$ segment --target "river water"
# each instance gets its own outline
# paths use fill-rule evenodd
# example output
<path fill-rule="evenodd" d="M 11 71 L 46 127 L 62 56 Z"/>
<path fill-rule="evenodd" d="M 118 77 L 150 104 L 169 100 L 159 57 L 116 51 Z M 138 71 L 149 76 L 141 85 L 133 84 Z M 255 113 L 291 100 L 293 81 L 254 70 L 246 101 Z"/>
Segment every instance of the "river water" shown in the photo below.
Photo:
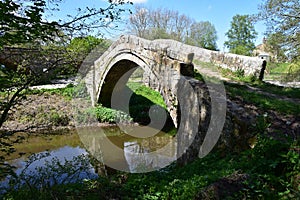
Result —
<path fill-rule="evenodd" d="M 20 143 L 15 145 L 16 152 L 7 157 L 7 163 L 16 167 L 15 172 L 24 179 L 29 179 L 35 183 L 48 181 L 48 184 L 72 182 L 81 179 L 91 179 L 97 177 L 97 163 L 103 163 L 107 166 L 114 169 L 134 173 L 146 172 L 162 168 L 173 162 L 176 158 L 176 147 L 173 142 L 174 137 L 162 132 L 158 132 L 154 136 L 141 138 L 132 136 L 124 132 L 117 126 L 110 126 L 106 127 L 85 127 L 59 134 L 51 134 L 29 135 Z M 138 126 L 129 128 L 138 131 L 146 131 Z M 7 185 L 9 181 L 7 178 L 0 186 Z M 68 168 L 69 172 L 62 172 Z M 79 165 L 81 167 L 79 171 L 77 169 Z M 52 180 L 44 180 L 48 178 Z"/>

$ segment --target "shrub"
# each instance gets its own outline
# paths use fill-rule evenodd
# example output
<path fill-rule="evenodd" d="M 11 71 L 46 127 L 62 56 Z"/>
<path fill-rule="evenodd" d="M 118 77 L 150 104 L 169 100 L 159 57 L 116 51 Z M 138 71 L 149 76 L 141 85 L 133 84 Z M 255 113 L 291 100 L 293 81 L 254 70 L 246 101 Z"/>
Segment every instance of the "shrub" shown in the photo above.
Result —
<path fill-rule="evenodd" d="M 68 125 L 70 121 L 69 117 L 65 114 L 60 113 L 55 111 L 51 111 L 49 118 L 50 123 L 55 126 L 66 126 Z"/>
<path fill-rule="evenodd" d="M 121 111 L 119 111 L 109 108 L 103 107 L 102 105 L 98 105 L 95 109 L 95 114 L 99 122 L 106 122 L 110 123 L 123 122 L 131 122 L 132 120 L 129 115 Z"/>

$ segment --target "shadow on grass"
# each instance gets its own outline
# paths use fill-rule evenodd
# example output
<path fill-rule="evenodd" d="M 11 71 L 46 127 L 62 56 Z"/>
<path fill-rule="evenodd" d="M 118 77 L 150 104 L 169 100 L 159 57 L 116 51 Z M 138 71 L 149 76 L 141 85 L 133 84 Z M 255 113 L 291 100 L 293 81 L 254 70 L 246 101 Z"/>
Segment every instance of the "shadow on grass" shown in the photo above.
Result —
<path fill-rule="evenodd" d="M 143 96 L 135 93 L 134 92 L 130 99 L 129 106 L 129 112 L 128 114 L 132 117 L 134 122 L 138 123 L 141 125 L 146 125 L 150 124 L 151 120 L 150 115 L 149 117 L 149 112 L 151 108 L 155 110 L 157 110 L 157 112 L 152 119 L 157 121 L 161 120 L 165 120 L 161 112 L 165 112 L 167 114 L 167 118 L 164 126 L 162 131 L 168 132 L 169 131 L 175 127 L 171 117 L 167 110 L 163 107 L 154 103 L 154 102 Z M 151 128 L 155 128 L 157 127 L 153 127 Z"/>

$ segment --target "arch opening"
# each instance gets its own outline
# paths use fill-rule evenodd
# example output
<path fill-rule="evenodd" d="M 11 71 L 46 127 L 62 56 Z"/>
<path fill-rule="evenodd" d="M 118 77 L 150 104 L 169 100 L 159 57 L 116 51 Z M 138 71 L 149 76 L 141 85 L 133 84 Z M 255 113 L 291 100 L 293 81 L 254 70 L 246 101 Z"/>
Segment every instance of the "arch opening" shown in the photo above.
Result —
<path fill-rule="evenodd" d="M 98 102 L 99 103 L 106 107 L 112 108 L 111 100 L 113 93 L 117 93 L 119 101 L 120 102 L 117 108 L 115 107 L 113 108 L 119 110 L 124 111 L 134 120 L 132 121 L 141 125 L 151 125 L 153 126 L 150 128 L 158 128 L 153 125 L 156 123 L 151 123 L 151 120 L 163 120 L 159 112 L 163 112 L 167 114 L 164 127 L 162 131 L 166 132 L 172 130 L 175 126 L 166 106 L 164 97 L 157 91 L 152 88 L 146 86 L 144 81 L 145 77 L 145 69 L 134 62 L 129 60 L 120 60 L 113 65 L 108 72 L 106 76 L 99 95 Z M 124 94 L 132 94 L 129 101 L 129 106 L 129 110 L 123 109 L 127 106 L 126 101 L 122 101 Z"/>

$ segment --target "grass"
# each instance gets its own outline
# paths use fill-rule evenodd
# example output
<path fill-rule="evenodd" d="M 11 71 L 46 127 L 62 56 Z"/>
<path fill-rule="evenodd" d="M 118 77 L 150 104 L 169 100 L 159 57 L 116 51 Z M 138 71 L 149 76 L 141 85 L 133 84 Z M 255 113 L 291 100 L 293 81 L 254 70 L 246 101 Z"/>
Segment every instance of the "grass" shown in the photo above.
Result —
<path fill-rule="evenodd" d="M 300 89 L 298 88 L 286 87 L 274 85 L 269 83 L 260 81 L 250 76 L 246 76 L 238 77 L 234 75 L 232 75 L 231 78 L 232 80 L 236 81 L 241 84 L 237 84 L 239 88 L 247 89 L 248 88 L 247 85 L 251 87 L 253 87 L 262 90 L 262 91 L 270 93 L 287 97 L 292 98 L 299 98 L 300 100 Z M 235 84 L 231 84 L 232 86 Z"/>
<path fill-rule="evenodd" d="M 245 82 L 248 84 L 253 87 L 259 88 L 260 89 L 266 92 L 272 93 L 274 94 L 283 96 L 291 98 L 299 98 L 300 100 L 300 89 L 298 88 L 286 87 L 278 86 L 264 82 L 259 81 L 255 81 L 253 82 Z"/>
<path fill-rule="evenodd" d="M 283 114 L 289 114 L 298 115 L 300 112 L 300 105 L 296 103 L 289 102 L 284 100 L 280 100 L 273 97 L 270 97 L 266 95 L 255 93 L 257 92 L 251 92 L 242 88 L 241 88 L 237 85 L 226 85 L 226 90 L 231 98 L 241 97 L 244 102 L 249 104 L 253 104 L 257 106 L 261 109 L 265 111 L 272 110 L 277 111 Z"/>
<path fill-rule="evenodd" d="M 164 108 L 166 108 L 166 105 L 163 98 L 160 93 L 145 86 L 139 83 L 134 82 L 130 82 L 126 85 L 137 95 L 140 95 L 148 99 L 155 104 L 160 106 Z"/>
<path fill-rule="evenodd" d="M 289 69 L 288 71 L 290 64 L 288 63 L 269 63 L 268 68 L 270 72 L 270 75 L 275 74 L 283 74 L 288 73 Z"/>
<path fill-rule="evenodd" d="M 130 175 L 128 182 L 124 185 L 125 193 L 129 196 L 125 199 L 139 198 L 137 199 L 193 199 L 202 192 L 205 193 L 205 188 L 224 177 L 230 176 L 235 173 L 246 174 L 249 176 L 248 183 L 245 183 L 243 190 L 239 193 L 233 194 L 232 199 L 238 199 L 247 196 L 247 199 L 252 199 L 260 196 L 266 198 L 280 198 L 282 194 L 288 190 L 283 182 L 288 182 L 290 177 L 286 177 L 285 169 L 292 173 L 296 173 L 295 169 L 300 167 L 298 160 L 295 164 L 291 164 L 300 156 L 295 153 L 288 150 L 289 144 L 280 144 L 280 142 L 262 137 L 255 148 L 244 152 L 239 155 L 228 155 L 223 157 L 216 152 L 209 155 L 203 159 L 200 159 L 182 168 L 179 168 L 175 166 L 171 167 L 165 171 L 155 172 L 139 175 Z M 287 158 L 286 156 L 292 152 L 293 156 Z M 290 192 L 296 195 L 296 190 Z M 215 191 L 215 193 L 220 193 L 223 191 Z M 276 152 L 272 152 L 276 149 Z"/>
<path fill-rule="evenodd" d="M 270 110 L 274 110 L 279 112 L 283 114 L 291 114 L 298 115 L 300 112 L 300 105 L 296 103 L 278 99 L 271 97 L 266 94 L 260 94 L 254 91 L 248 89 L 247 85 L 253 87 L 257 88 L 264 92 L 282 96 L 282 97 L 295 98 L 300 98 L 300 88 L 290 88 L 286 87 L 286 88 L 262 82 L 257 80 L 252 82 L 250 77 L 239 77 L 235 75 L 231 72 L 227 72 L 227 70 L 224 71 L 231 74 L 231 76 L 234 76 L 236 80 L 244 84 L 226 83 L 225 81 L 225 87 L 228 95 L 232 98 L 240 97 L 244 102 L 249 104 L 253 104 L 257 106 L 261 109 L 266 111 Z M 201 75 L 195 71 L 195 78 L 199 80 L 203 80 L 202 79 Z"/>
<path fill-rule="evenodd" d="M 299 61 L 295 63 L 269 63 L 268 65 L 269 70 L 269 74 L 266 74 L 266 78 L 268 79 L 272 79 L 277 80 L 284 82 L 294 81 L 299 81 L 300 65 Z"/>
<path fill-rule="evenodd" d="M 82 86 L 75 86 L 72 84 L 70 84 L 65 87 L 65 88 L 47 89 L 28 89 L 26 92 L 27 94 L 32 95 L 40 95 L 44 94 L 55 95 L 59 95 L 63 97 L 65 97 L 66 100 L 71 100 L 78 92 L 78 90 L 80 90 Z"/>
<path fill-rule="evenodd" d="M 208 68 L 218 68 L 217 65 L 216 65 L 211 62 L 205 62 L 198 60 L 194 60 L 193 64 L 194 63 L 196 65 L 200 65 L 201 67 Z"/>
<path fill-rule="evenodd" d="M 149 88 L 139 83 L 131 82 L 126 85 L 134 92 L 130 100 L 130 113 L 126 113 L 102 106 L 101 104 L 98 105 L 93 109 L 86 110 L 80 117 L 79 121 L 83 121 L 92 117 L 96 117 L 99 122 L 115 123 L 117 119 L 120 120 L 128 122 L 132 121 L 144 124 L 149 124 L 150 120 L 148 112 L 150 107 L 154 105 L 157 105 L 166 110 L 166 105 L 163 98 L 160 93 Z M 65 88 L 56 89 L 52 89 L 30 90 L 26 92 L 29 94 L 43 94 L 58 95 L 63 96 L 66 100 L 70 100 L 78 95 L 82 95 L 84 92 L 84 85 L 74 86 L 70 84 Z"/>
<path fill-rule="evenodd" d="M 204 67 L 205 68 L 211 68 L 218 69 L 218 70 L 222 75 L 223 76 L 232 80 L 245 84 L 245 83 L 249 85 L 250 86 L 258 88 L 264 91 L 279 95 L 282 95 L 288 97 L 296 98 L 300 98 L 300 90 L 299 88 L 295 88 L 278 86 L 257 80 L 258 79 L 253 76 L 246 76 L 241 72 L 240 71 L 234 72 L 228 69 L 224 69 L 217 66 L 212 63 L 208 63 L 202 62 L 196 60 L 195 63 L 196 65 L 200 65 Z M 268 76 L 278 74 L 285 75 L 289 72 L 289 68 L 291 64 L 287 63 L 272 63 L 268 65 L 268 70 L 270 71 L 270 75 L 266 75 Z M 200 75 L 199 73 L 195 73 L 196 77 L 196 79 L 202 80 Z M 277 78 L 281 81 L 281 78 L 276 76 L 275 79 Z"/>
<path fill-rule="evenodd" d="M 222 199 L 297 199 L 300 190 L 300 186 L 296 184 L 299 178 L 300 162 L 299 155 L 296 150 L 300 144 L 286 140 L 286 142 L 275 140 L 264 135 L 259 135 L 257 143 L 254 148 L 245 151 L 239 154 L 233 154 L 223 155 L 217 151 L 215 151 L 202 159 L 199 159 L 183 167 L 176 166 L 175 164 L 169 166 L 161 170 L 143 174 L 131 174 L 120 172 L 113 175 L 108 178 L 101 177 L 95 180 L 87 180 L 81 183 L 69 184 L 60 186 L 58 185 L 45 189 L 32 189 L 24 188 L 17 191 L 13 190 L 6 194 L 4 199 L 102 199 L 189 199 L 201 198 L 212 199 L 217 195 Z M 237 174 L 244 174 L 247 179 L 232 181 L 222 186 L 223 181 Z M 219 190 L 209 186 L 213 184 L 219 184 Z M 237 191 L 230 191 L 231 186 L 236 186 Z"/>

